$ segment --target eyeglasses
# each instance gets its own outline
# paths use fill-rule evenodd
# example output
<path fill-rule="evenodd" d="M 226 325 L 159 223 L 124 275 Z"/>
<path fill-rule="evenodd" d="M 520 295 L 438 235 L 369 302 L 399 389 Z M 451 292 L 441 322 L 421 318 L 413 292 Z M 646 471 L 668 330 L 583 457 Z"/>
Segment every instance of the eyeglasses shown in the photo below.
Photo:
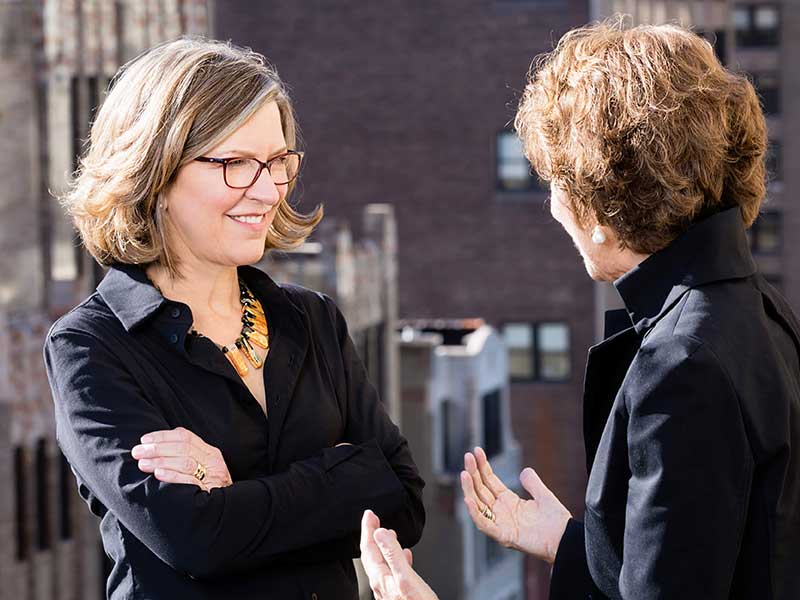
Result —
<path fill-rule="evenodd" d="M 243 189 L 248 188 L 255 184 L 261 174 L 262 170 L 266 168 L 272 180 L 275 185 L 284 185 L 289 183 L 297 177 L 304 153 L 298 151 L 290 150 L 265 162 L 263 162 L 255 158 L 235 157 L 228 158 L 196 157 L 196 161 L 219 164 L 223 165 L 223 178 L 228 187 L 236 189 Z"/>

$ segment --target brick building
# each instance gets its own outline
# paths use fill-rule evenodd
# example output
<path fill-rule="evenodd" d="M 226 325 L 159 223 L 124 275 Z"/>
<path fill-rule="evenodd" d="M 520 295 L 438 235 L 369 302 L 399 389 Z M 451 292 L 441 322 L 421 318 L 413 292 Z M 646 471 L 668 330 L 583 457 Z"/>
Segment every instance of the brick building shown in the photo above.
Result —
<path fill-rule="evenodd" d="M 215 4 L 214 36 L 254 47 L 273 61 L 293 93 L 307 155 L 302 192 L 308 206 L 324 201 L 328 215 L 353 219 L 365 203 L 382 202 L 394 204 L 398 223 L 399 313 L 405 318 L 480 317 L 507 333 L 512 346 L 511 423 L 522 450 L 521 464 L 534 466 L 577 517 L 582 515 L 585 476 L 581 421 L 581 385 L 586 350 L 594 341 L 594 287 L 569 239 L 550 215 L 546 193 L 530 175 L 509 124 L 533 56 L 548 50 L 563 32 L 590 19 L 587 1 L 524 2 L 508 0 L 447 0 L 367 2 L 342 0 L 335 3 L 247 2 L 234 0 Z M 545 598 L 550 569 L 538 561 L 529 560 L 526 571 L 528 598 Z"/>
<path fill-rule="evenodd" d="M 629 13 L 638 24 L 678 20 L 712 38 L 729 65 L 733 59 L 758 76 L 764 102 L 781 104 L 780 113 L 769 116 L 772 145 L 770 201 L 753 235 L 753 246 L 761 267 L 800 312 L 800 246 L 791 243 L 800 229 L 800 209 L 789 194 L 800 176 L 786 166 L 800 161 L 795 97 L 800 89 L 800 72 L 790 68 L 800 48 L 800 4 L 773 0 L 459 0 L 311 3 L 233 0 L 215 5 L 213 35 L 255 48 L 273 61 L 293 91 L 307 155 L 303 191 L 309 206 L 324 201 L 329 215 L 355 216 L 363 205 L 376 201 L 394 204 L 397 213 L 399 244 L 399 313 L 402 318 L 480 317 L 504 332 L 509 351 L 512 425 L 522 449 L 522 464 L 531 465 L 577 517 L 582 516 L 585 479 L 581 418 L 583 366 L 588 347 L 601 335 L 602 311 L 620 301 L 611 287 L 592 284 L 567 236 L 548 214 L 547 193 L 530 174 L 509 126 L 533 56 L 548 51 L 566 30 L 617 11 Z M 528 599 L 545 598 L 550 569 L 531 559 L 526 570 Z"/>

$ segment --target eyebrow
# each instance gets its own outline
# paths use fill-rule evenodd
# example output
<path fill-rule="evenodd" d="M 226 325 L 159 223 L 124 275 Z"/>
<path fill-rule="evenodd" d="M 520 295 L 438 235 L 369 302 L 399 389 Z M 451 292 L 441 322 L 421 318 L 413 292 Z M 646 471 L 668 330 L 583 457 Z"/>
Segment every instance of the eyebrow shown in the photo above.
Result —
<path fill-rule="evenodd" d="M 252 151 L 236 149 L 232 149 L 230 150 L 222 151 L 216 154 L 234 154 L 244 156 L 257 158 L 257 153 L 252 152 Z M 285 146 L 280 149 L 269 155 L 268 159 L 269 158 L 285 153 L 289 149 Z"/>

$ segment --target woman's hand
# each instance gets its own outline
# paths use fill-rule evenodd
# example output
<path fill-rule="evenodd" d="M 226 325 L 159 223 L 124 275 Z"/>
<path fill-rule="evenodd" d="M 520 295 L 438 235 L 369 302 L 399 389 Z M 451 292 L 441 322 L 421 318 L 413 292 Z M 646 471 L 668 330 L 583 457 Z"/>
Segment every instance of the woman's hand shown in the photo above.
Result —
<path fill-rule="evenodd" d="M 363 513 L 360 545 L 361 551 L 361 560 L 376 600 L 437 600 L 436 595 L 412 568 L 413 559 L 411 550 L 401 548 L 394 531 L 380 528 L 379 518 L 372 511 L 368 510 Z"/>
<path fill-rule="evenodd" d="M 138 460 L 138 466 L 143 472 L 152 473 L 158 480 L 163 482 L 196 485 L 206 491 L 220 487 L 226 487 L 232 484 L 232 479 L 220 450 L 207 444 L 199 436 L 182 427 L 171 430 L 155 431 L 142 436 L 140 445 L 135 446 L 132 450 L 133 457 Z"/>
<path fill-rule="evenodd" d="M 465 497 L 464 501 L 470 516 L 478 529 L 504 546 L 525 552 L 553 564 L 557 550 L 571 514 L 542 482 L 534 470 L 530 468 L 524 469 L 520 475 L 520 481 L 524 489 L 532 496 L 532 500 L 524 500 L 507 488 L 493 472 L 484 451 L 478 447 L 473 454 L 468 452 L 465 456 L 465 470 L 461 474 L 461 482 Z"/>

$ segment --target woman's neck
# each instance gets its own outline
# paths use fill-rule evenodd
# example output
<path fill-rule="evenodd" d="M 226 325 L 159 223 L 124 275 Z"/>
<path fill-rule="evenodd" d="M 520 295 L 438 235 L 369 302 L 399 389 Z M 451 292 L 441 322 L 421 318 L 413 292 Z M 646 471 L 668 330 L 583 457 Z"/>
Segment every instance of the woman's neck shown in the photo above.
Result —
<path fill-rule="evenodd" d="M 191 308 L 196 320 L 205 320 L 205 318 L 225 317 L 240 311 L 240 295 L 237 270 L 235 266 L 219 266 L 197 265 L 187 261 L 181 263 L 180 269 L 182 276 L 178 278 L 172 278 L 166 268 L 159 265 L 150 265 L 146 270 L 147 276 L 160 290 L 163 296 L 172 300 L 185 303 Z"/>

